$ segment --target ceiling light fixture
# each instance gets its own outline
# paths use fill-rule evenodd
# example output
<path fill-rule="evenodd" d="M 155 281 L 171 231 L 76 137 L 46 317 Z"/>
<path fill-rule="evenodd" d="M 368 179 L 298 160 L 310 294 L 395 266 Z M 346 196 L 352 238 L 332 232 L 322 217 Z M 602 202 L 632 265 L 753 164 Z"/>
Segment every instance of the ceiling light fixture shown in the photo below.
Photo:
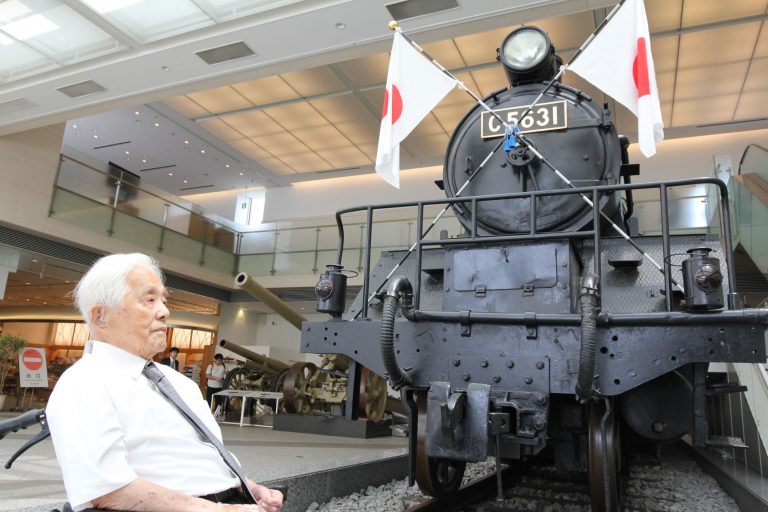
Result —
<path fill-rule="evenodd" d="M 134 115 L 138 115 L 136 116 L 140 115 L 140 112 L 139 111 L 134 111 Z"/>
<path fill-rule="evenodd" d="M 2 25 L 2 30 L 9 35 L 18 40 L 24 41 L 46 33 L 60 29 L 60 27 L 42 14 L 34 14 L 17 20 L 13 22 Z"/>
<path fill-rule="evenodd" d="M 78 128 L 77 124 L 73 124 L 72 127 L 72 128 L 76 129 Z"/>
<path fill-rule="evenodd" d="M 244 175 L 244 172 L 240 172 L 239 175 L 242 176 Z"/>
<path fill-rule="evenodd" d="M 98 139 L 98 135 L 95 135 L 94 133 L 93 137 L 94 139 Z"/>
<path fill-rule="evenodd" d="M 128 155 L 131 153 L 127 150 L 123 152 L 127 155 Z"/>
<path fill-rule="evenodd" d="M 155 122 L 154 125 L 155 127 L 159 127 L 161 125 L 157 122 Z"/>
<path fill-rule="evenodd" d="M 173 173 L 171 172 L 168 173 L 169 176 L 173 176 Z"/>
<path fill-rule="evenodd" d="M 204 154 L 207 152 L 203 149 L 202 149 L 199 151 L 203 154 Z"/>
<path fill-rule="evenodd" d="M 84 0 L 87 5 L 102 15 L 116 10 L 122 9 L 141 2 L 144 0 Z"/>
<path fill-rule="evenodd" d="M 225 168 L 230 168 L 230 164 L 225 164 Z"/>
<path fill-rule="evenodd" d="M 189 144 L 189 140 L 184 140 L 184 144 Z"/>

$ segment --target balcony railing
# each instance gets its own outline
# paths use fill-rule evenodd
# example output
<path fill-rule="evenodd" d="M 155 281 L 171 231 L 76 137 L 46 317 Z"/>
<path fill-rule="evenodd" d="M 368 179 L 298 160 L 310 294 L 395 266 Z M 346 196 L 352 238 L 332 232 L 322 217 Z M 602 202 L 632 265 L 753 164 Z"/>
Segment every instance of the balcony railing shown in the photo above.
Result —
<path fill-rule="evenodd" d="M 315 275 L 329 263 L 335 262 L 338 245 L 338 230 L 333 218 L 291 221 L 267 224 L 259 229 L 249 229 L 203 211 L 182 199 L 137 183 L 135 177 L 113 174 L 62 154 L 50 209 L 50 216 L 132 243 L 139 249 L 166 254 L 226 274 L 242 271 L 258 276 L 281 275 Z M 711 228 L 710 204 L 717 204 L 707 198 L 715 190 L 699 184 L 688 189 L 681 187 L 669 196 L 670 233 L 708 232 Z M 392 210 L 373 219 L 374 225 L 371 258 L 374 263 L 382 251 L 406 249 L 416 243 L 417 221 L 412 210 Z M 345 268 L 363 271 L 364 250 L 368 236 L 365 216 L 346 220 L 346 245 L 342 261 Z M 639 234 L 660 234 L 659 197 L 636 191 L 635 214 L 639 222 Z M 429 239 L 438 240 L 443 229 L 451 236 L 459 235 L 464 230 L 450 209 L 430 232 Z M 443 207 L 425 205 L 423 222 L 430 223 Z"/>

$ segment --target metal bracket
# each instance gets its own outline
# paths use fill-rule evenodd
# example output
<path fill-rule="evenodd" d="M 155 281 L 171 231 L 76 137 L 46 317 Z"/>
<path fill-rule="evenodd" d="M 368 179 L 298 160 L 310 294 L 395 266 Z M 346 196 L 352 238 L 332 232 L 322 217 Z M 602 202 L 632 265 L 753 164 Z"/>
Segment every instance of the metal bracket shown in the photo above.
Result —
<path fill-rule="evenodd" d="M 524 297 L 533 296 L 535 287 L 532 283 L 528 283 L 523 285 L 523 295 Z"/>
<path fill-rule="evenodd" d="M 470 311 L 460 311 L 460 319 L 461 331 L 460 333 L 462 337 L 467 337 L 471 336 Z"/>
<path fill-rule="evenodd" d="M 537 339 L 537 334 L 538 334 L 536 321 L 536 317 L 535 313 L 526 313 L 525 316 L 526 321 L 525 323 L 526 335 L 526 339 L 533 340 Z"/>
<path fill-rule="evenodd" d="M 509 413 L 492 412 L 494 413 L 489 413 L 489 435 L 498 435 L 504 433 L 509 433 L 511 430 L 511 419 Z"/>
<path fill-rule="evenodd" d="M 484 298 L 486 295 L 486 286 L 484 285 L 476 285 L 475 288 L 475 297 L 480 298 Z"/>
<path fill-rule="evenodd" d="M 706 400 L 707 386 L 706 379 L 707 363 L 698 363 L 694 365 L 693 374 L 693 406 L 694 410 L 693 441 L 695 446 L 705 446 L 708 435 L 708 423 L 706 417 Z"/>

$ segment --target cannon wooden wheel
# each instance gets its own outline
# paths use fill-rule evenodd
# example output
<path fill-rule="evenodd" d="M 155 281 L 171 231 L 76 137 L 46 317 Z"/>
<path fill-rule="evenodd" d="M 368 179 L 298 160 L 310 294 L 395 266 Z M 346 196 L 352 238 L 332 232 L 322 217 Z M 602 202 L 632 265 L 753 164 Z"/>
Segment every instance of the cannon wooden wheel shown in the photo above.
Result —
<path fill-rule="evenodd" d="M 358 400 L 358 408 L 361 417 L 364 417 L 373 422 L 378 422 L 382 417 L 385 411 L 387 400 L 387 386 L 386 381 L 378 375 L 367 368 L 362 368 L 360 378 Z M 349 397 L 349 391 L 347 396 Z"/>
<path fill-rule="evenodd" d="M 253 388 L 248 383 L 252 380 L 248 378 L 252 372 L 243 367 L 237 367 L 227 373 L 223 382 L 222 390 L 232 389 L 235 390 L 250 390 Z M 229 397 L 227 401 L 229 410 L 235 410 L 239 411 L 242 406 L 242 398 L 238 397 Z"/>
<path fill-rule="evenodd" d="M 317 367 L 311 363 L 295 363 L 287 371 L 283 384 L 284 407 L 287 412 L 308 415 L 312 413 L 312 406 L 313 398 L 309 392 L 308 387 L 309 382 L 313 375 L 317 371 Z"/>
<path fill-rule="evenodd" d="M 429 457 L 426 450 L 426 421 L 427 417 L 426 400 L 426 392 L 419 392 L 416 399 L 418 412 L 417 417 L 416 469 L 416 480 L 421 490 L 426 494 L 442 498 L 449 497 L 457 492 L 461 485 L 466 465 L 464 461 L 456 461 L 448 459 Z"/>
<path fill-rule="evenodd" d="M 621 470 L 620 429 L 612 402 L 610 410 L 606 415 L 607 408 L 604 401 L 592 403 L 589 407 L 589 466 L 588 470 L 593 512 L 620 512 L 622 503 Z"/>

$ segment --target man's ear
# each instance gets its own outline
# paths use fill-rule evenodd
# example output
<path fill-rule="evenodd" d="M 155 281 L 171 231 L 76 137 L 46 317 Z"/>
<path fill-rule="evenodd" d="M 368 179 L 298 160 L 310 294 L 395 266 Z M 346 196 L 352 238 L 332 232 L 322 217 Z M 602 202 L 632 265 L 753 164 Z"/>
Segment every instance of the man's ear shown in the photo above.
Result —
<path fill-rule="evenodd" d="M 101 305 L 94 305 L 91 309 L 91 318 L 93 323 L 98 326 L 102 327 L 106 326 L 106 309 Z"/>

